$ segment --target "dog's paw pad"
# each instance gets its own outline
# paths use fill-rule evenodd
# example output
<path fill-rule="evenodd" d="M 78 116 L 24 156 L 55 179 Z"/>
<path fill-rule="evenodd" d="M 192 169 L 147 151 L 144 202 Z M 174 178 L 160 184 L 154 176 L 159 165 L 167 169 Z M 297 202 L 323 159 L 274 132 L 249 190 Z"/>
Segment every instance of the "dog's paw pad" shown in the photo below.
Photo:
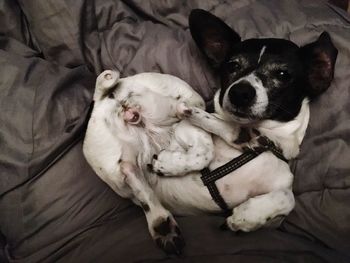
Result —
<path fill-rule="evenodd" d="M 158 223 L 158 224 L 154 226 L 154 228 L 155 232 L 163 236 L 164 236 L 170 233 L 171 231 L 171 226 L 170 217 L 167 217 L 167 219 Z"/>
<path fill-rule="evenodd" d="M 154 229 L 155 234 L 154 239 L 158 247 L 160 248 L 168 254 L 175 254 L 180 255 L 185 245 L 185 242 L 181 234 L 181 232 L 176 223 L 169 215 L 166 219 L 163 219 L 155 225 L 153 229 Z"/>

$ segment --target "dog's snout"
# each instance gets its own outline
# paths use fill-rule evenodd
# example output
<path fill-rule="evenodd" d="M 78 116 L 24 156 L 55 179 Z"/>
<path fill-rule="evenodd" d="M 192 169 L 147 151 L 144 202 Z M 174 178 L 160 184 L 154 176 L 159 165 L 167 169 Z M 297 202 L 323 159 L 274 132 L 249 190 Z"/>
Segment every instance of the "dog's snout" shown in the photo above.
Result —
<path fill-rule="evenodd" d="M 254 87 L 252 87 L 250 83 L 242 81 L 232 86 L 228 94 L 229 99 L 232 104 L 237 107 L 247 107 L 251 105 L 252 105 L 256 96 L 256 91 Z"/>

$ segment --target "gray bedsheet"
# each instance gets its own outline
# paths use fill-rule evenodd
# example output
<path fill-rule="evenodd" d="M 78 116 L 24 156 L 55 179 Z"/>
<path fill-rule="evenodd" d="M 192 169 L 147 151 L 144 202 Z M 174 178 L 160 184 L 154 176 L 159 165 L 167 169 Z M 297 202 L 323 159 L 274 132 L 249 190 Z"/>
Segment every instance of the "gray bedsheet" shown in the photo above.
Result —
<path fill-rule="evenodd" d="M 1 0 L 0 5 L 0 261 L 21 262 L 152 262 L 156 261 L 179 262 L 343 262 L 350 261 L 350 72 L 350 18 L 346 14 L 322 1 L 286 0 L 188 1 L 94 0 Z M 188 30 L 187 18 L 191 8 L 204 8 L 222 18 L 236 30 L 244 39 L 252 37 L 284 37 L 302 45 L 313 40 L 324 30 L 329 32 L 339 52 L 333 86 L 323 95 L 311 103 L 311 120 L 298 158 L 290 164 L 295 175 L 294 190 L 296 197 L 296 207 L 279 229 L 267 229 L 245 234 L 220 231 L 218 227 L 223 221 L 224 217 L 207 215 L 177 218 L 187 243 L 183 257 L 168 257 L 154 245 L 148 233 L 145 220 L 140 209 L 115 194 L 95 175 L 82 156 L 82 143 L 96 75 L 104 69 L 117 69 L 124 76 L 147 71 L 163 72 L 175 75 L 185 80 L 203 96 L 209 105 L 218 85 L 215 76 L 193 43 Z"/>

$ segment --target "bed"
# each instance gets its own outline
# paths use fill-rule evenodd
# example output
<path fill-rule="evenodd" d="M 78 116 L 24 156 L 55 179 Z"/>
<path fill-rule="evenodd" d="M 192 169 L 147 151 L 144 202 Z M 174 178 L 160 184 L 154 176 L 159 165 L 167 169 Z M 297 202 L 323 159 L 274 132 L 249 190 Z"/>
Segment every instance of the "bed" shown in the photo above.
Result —
<path fill-rule="evenodd" d="M 0 4 L 0 239 L 0 262 L 239 262 L 350 262 L 350 30 L 350 15 L 324 1 L 290 0 L 239 0 L 235 1 L 213 0 L 166 1 L 116 0 L 2 0 Z M 279 37 L 292 40 L 301 45 L 312 41 L 324 30 L 328 31 L 339 51 L 333 84 L 325 94 L 311 103 L 311 118 L 299 157 L 289 163 L 296 178 L 293 185 L 297 206 L 278 229 L 263 229 L 250 233 L 235 233 L 218 229 L 225 218 L 217 215 L 205 215 L 177 218 L 186 241 L 185 250 L 180 257 L 168 256 L 156 247 L 151 239 L 142 210 L 116 194 L 96 176 L 83 157 L 82 142 L 89 114 L 96 76 L 104 69 L 119 70 L 123 76 L 149 71 L 172 74 L 183 79 L 202 95 L 210 108 L 218 82 L 214 73 L 196 47 L 189 33 L 187 18 L 192 8 L 200 8 L 210 11 L 227 22 L 245 39 L 253 37 Z"/>

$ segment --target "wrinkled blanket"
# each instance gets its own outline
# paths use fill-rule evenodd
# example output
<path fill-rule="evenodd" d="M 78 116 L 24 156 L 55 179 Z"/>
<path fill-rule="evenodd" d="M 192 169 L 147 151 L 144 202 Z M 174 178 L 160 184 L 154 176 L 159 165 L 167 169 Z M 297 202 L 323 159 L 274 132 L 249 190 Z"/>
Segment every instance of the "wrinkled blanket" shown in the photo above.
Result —
<path fill-rule="evenodd" d="M 0 262 L 152 262 L 156 261 L 177 262 L 344 262 L 350 261 L 350 18 L 347 14 L 323 1 L 291 0 L 243 0 L 231 1 L 211 0 L 168 1 L 114 0 L 1 0 L 0 6 Z M 122 76 L 148 71 L 168 73 L 182 78 L 201 94 L 209 105 L 218 86 L 217 79 L 196 47 L 189 34 L 187 19 L 191 8 L 203 8 L 222 18 L 245 39 L 253 37 L 280 37 L 292 40 L 301 45 L 311 42 L 324 30 L 329 32 L 339 52 L 333 85 L 325 94 L 311 103 L 311 118 L 299 157 L 290 164 L 295 175 L 294 190 L 296 197 L 296 207 L 279 229 L 266 229 L 244 234 L 220 231 L 219 226 L 225 218 L 219 216 L 207 215 L 177 218 L 186 240 L 184 255 L 179 258 L 166 256 L 152 242 L 141 210 L 112 192 L 93 172 L 82 155 L 82 142 L 96 77 L 104 69 L 120 70 Z"/>

